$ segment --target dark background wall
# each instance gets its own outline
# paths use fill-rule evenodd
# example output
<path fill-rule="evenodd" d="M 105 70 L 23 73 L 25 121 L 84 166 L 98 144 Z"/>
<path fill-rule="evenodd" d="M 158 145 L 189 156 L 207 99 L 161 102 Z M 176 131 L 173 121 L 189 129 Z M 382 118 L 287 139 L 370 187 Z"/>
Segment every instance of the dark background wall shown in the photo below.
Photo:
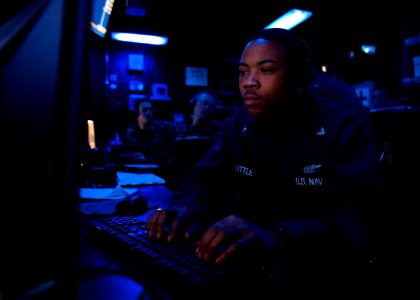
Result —
<path fill-rule="evenodd" d="M 313 16 L 293 29 L 306 40 L 313 50 L 316 63 L 320 67 L 324 65 L 328 66 L 328 73 L 355 85 L 367 81 L 372 81 L 375 86 L 385 88 L 392 98 L 407 99 L 416 103 L 418 96 L 418 80 L 414 80 L 412 57 L 420 54 L 419 49 L 405 44 L 406 39 L 420 35 L 420 26 L 416 12 L 411 2 L 403 0 L 396 3 L 384 3 L 380 1 L 365 1 L 359 0 L 340 2 L 328 0 L 315 1 L 281 1 L 267 0 L 261 1 L 251 6 L 235 2 L 229 8 L 223 0 L 207 1 L 196 1 L 190 0 L 179 2 L 166 0 L 120 1 L 116 0 L 110 19 L 108 36 L 100 43 L 93 45 L 109 57 L 109 68 L 114 68 L 119 83 L 118 96 L 107 94 L 109 109 L 115 112 L 125 106 L 123 97 L 128 93 L 124 88 L 133 76 L 124 70 L 127 60 L 123 56 L 129 53 L 140 53 L 144 55 L 145 65 L 148 69 L 143 72 L 144 92 L 147 96 L 152 82 L 158 81 L 168 84 L 172 102 L 163 104 L 173 110 L 183 110 L 192 93 L 196 89 L 185 85 L 185 67 L 192 66 L 208 68 L 209 86 L 219 92 L 223 101 L 228 105 L 240 104 L 237 97 L 237 63 L 245 43 L 252 34 L 261 29 L 281 14 L 292 8 L 299 8 L 313 11 Z M 112 41 L 109 37 L 109 32 L 122 31 L 138 33 L 149 33 L 167 36 L 169 41 L 167 46 L 135 46 L 131 44 Z M 368 55 L 361 51 L 361 44 L 371 44 L 376 46 L 376 55 Z M 132 10 L 140 10 L 142 14 L 131 14 Z"/>

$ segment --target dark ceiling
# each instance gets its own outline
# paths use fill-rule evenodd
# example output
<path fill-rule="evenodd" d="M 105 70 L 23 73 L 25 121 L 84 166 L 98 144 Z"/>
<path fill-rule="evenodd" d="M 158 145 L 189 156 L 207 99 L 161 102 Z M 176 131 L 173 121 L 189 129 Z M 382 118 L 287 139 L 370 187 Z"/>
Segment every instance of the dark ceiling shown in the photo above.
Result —
<path fill-rule="evenodd" d="M 409 0 L 387 1 L 349 0 L 344 1 L 334 0 L 244 0 L 240 1 L 220 0 L 208 0 L 204 1 L 196 0 L 145 0 L 141 1 L 129 0 L 115 0 L 113 14 L 110 21 L 110 30 L 131 30 L 135 32 L 147 32 L 165 35 L 169 36 L 169 42 L 178 52 L 187 55 L 215 55 L 220 54 L 226 57 L 238 57 L 246 40 L 250 35 L 264 27 L 280 15 L 293 8 L 299 8 L 313 11 L 313 16 L 293 29 L 297 32 L 318 52 L 321 57 L 334 55 L 363 43 L 383 43 L 389 40 L 392 45 L 394 39 L 406 34 L 419 34 L 420 27 L 414 6 Z M 146 12 L 145 16 L 129 16 L 124 13 L 127 5 L 144 7 Z"/>

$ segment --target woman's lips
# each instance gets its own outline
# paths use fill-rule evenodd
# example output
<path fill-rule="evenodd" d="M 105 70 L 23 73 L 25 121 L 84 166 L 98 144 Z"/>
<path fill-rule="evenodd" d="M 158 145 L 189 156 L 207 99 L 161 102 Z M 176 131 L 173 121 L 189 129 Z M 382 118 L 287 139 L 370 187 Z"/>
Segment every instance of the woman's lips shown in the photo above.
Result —
<path fill-rule="evenodd" d="M 259 104 L 261 100 L 261 99 L 258 95 L 251 93 L 245 93 L 243 97 L 244 104 L 247 106 L 254 106 Z"/>
<path fill-rule="evenodd" d="M 248 106 L 252 106 L 256 105 L 261 102 L 261 98 L 254 94 L 245 94 L 243 98 L 244 104 Z"/>
<path fill-rule="evenodd" d="M 259 104 L 260 100 L 255 98 L 247 98 L 249 99 L 244 99 L 244 104 L 247 106 L 254 106 Z"/>

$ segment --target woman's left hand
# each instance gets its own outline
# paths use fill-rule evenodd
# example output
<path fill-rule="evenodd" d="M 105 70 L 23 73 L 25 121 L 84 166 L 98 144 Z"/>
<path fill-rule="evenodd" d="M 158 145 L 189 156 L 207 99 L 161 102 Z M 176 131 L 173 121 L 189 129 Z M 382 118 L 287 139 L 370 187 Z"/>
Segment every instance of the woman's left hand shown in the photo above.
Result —
<path fill-rule="evenodd" d="M 261 255 L 275 251 L 281 245 L 281 240 L 275 231 L 263 229 L 235 215 L 230 215 L 224 219 L 220 220 L 209 227 L 202 236 L 197 245 L 196 252 L 199 258 L 209 261 L 213 258 L 217 264 L 222 263 L 238 253 L 249 253 Z"/>

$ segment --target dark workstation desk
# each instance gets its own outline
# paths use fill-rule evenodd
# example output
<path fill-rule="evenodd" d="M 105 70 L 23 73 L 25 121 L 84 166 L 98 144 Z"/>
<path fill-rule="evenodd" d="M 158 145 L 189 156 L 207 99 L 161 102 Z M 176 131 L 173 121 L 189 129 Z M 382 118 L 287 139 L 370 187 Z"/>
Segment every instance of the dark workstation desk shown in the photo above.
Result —
<path fill-rule="evenodd" d="M 111 213 L 112 208 L 120 201 L 117 196 L 115 199 L 102 200 L 98 199 L 80 199 L 80 210 L 81 214 L 80 219 L 80 243 L 79 266 L 80 274 L 78 290 L 78 299 L 82 300 L 86 299 L 109 300 L 117 299 L 122 300 L 149 299 L 171 299 L 170 295 L 161 288 L 157 288 L 158 283 L 147 281 L 147 269 L 142 270 L 137 264 L 134 269 L 132 262 L 123 257 L 120 252 L 96 240 L 89 227 L 90 221 L 102 216 L 107 213 Z M 129 186 L 126 190 L 138 189 L 141 195 L 145 197 L 148 201 L 149 207 L 165 207 L 172 192 L 163 184 L 151 184 L 149 185 Z M 142 221 L 146 221 L 147 216 L 154 211 L 152 209 L 137 217 Z M 99 187 L 100 191 L 115 188 L 107 186 L 105 187 Z M 116 186 L 116 190 L 122 187 Z"/>
<path fill-rule="evenodd" d="M 114 207 L 119 200 L 115 199 L 100 201 L 81 199 L 80 205 L 81 221 L 79 271 L 78 299 L 83 300 L 125 300 L 154 299 L 158 300 L 187 299 L 194 295 L 201 299 L 211 299 L 210 295 L 186 286 L 178 289 L 175 277 L 174 282 L 165 274 L 152 275 L 151 265 L 143 265 L 141 261 L 133 261 L 131 257 L 96 239 L 89 227 L 90 221 L 102 215 L 95 212 L 112 213 Z M 384 295 L 390 292 L 405 290 L 400 288 L 404 279 L 394 280 L 394 275 L 401 273 L 389 270 L 394 268 L 395 262 L 384 263 L 379 259 L 380 264 L 375 266 L 373 271 L 368 269 L 374 275 L 364 274 L 369 278 L 367 285 L 363 284 L 362 288 L 355 286 L 351 295 L 362 293 L 366 295 Z M 164 184 L 147 184 L 149 185 L 130 186 L 126 189 L 136 188 L 148 201 L 149 207 L 166 207 L 172 191 Z M 239 285 L 246 299 L 248 289 L 257 290 L 262 292 L 265 290 L 259 288 L 257 283 L 249 282 Z M 148 216 L 154 210 L 151 210 L 137 217 L 142 221 L 146 221 Z M 213 292 L 220 297 L 224 297 L 225 291 L 216 288 Z M 284 290 L 279 286 L 275 286 L 273 290 Z M 254 299 L 265 299 L 258 294 Z M 119 189 L 119 185 L 111 188 Z M 338 298 L 342 297 L 341 291 Z M 105 187 L 97 187 L 102 190 Z"/>
<path fill-rule="evenodd" d="M 104 235 L 98 238 L 98 228 L 95 221 L 112 214 L 118 199 L 85 199 L 81 196 L 80 209 L 81 214 L 78 300 L 124 300 L 153 299 L 159 300 L 188 299 L 196 296 L 202 299 L 221 299 L 238 298 L 242 299 L 249 296 L 253 299 L 268 297 L 264 289 L 272 283 L 266 284 L 267 274 L 272 274 L 258 265 L 244 268 L 240 265 L 233 264 L 234 268 L 219 268 L 197 258 L 194 252 L 194 242 L 188 243 L 171 243 L 175 248 L 163 246 L 158 250 L 167 253 L 181 253 L 181 260 L 171 261 L 172 255 L 153 256 L 160 252 L 156 252 L 145 259 L 138 250 L 145 245 L 138 242 L 138 236 L 119 235 L 119 231 L 112 233 L 113 228 L 109 231 L 105 230 L 105 236 L 109 237 L 111 231 L 112 239 L 104 239 Z M 166 207 L 172 193 L 165 184 L 149 184 L 135 187 L 129 186 L 127 190 L 135 188 L 148 200 L 148 206 L 153 208 L 145 213 L 135 217 L 135 232 L 131 231 L 134 225 L 128 225 L 130 233 L 145 231 L 140 222 L 146 221 L 148 216 L 158 207 Z M 100 192 L 110 190 L 115 194 L 119 195 L 122 187 L 118 185 L 111 188 L 102 186 L 97 188 Z M 121 221 L 121 215 L 115 218 Z M 257 294 L 251 297 L 252 292 Z M 166 260 L 167 263 L 159 264 Z M 173 249 L 181 249 L 181 252 Z M 151 258 L 153 262 L 148 263 Z M 92 222 L 94 226 L 92 231 Z M 276 281 L 276 290 L 278 285 Z"/>

